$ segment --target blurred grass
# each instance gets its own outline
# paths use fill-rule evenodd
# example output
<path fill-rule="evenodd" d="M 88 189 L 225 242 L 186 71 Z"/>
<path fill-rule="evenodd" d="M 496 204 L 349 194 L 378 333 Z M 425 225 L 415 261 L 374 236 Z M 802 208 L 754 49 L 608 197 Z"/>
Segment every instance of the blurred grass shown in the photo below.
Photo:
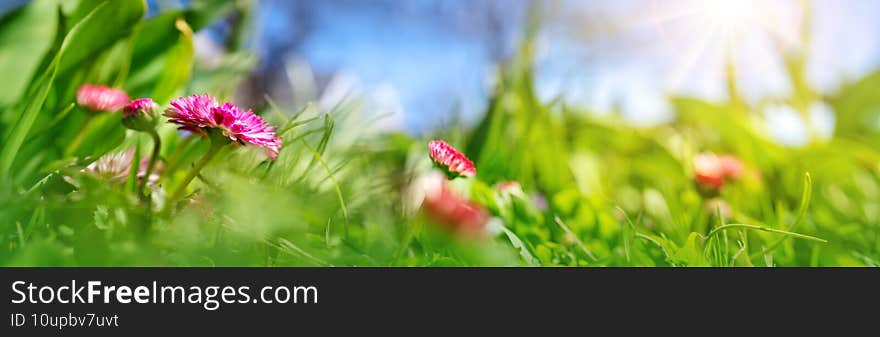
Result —
<path fill-rule="evenodd" d="M 232 49 L 217 68 L 202 68 L 192 54 L 192 33 L 233 9 L 227 2 L 197 1 L 191 8 L 144 19 L 142 1 L 69 1 L 38 0 L 0 20 L 0 41 L 29 41 L 2 45 L 0 68 L 6 78 L 26 80 L 0 82 L 0 264 L 32 266 L 154 265 L 191 266 L 368 266 L 372 265 L 425 266 L 536 265 L 553 266 L 880 266 L 880 136 L 876 122 L 880 116 L 880 72 L 875 72 L 822 96 L 812 92 L 795 63 L 787 68 L 799 89 L 786 101 L 804 105 L 823 100 L 832 107 L 837 121 L 832 139 L 815 138 L 803 147 L 785 147 L 771 140 L 763 126 L 763 106 L 751 106 L 737 98 L 735 85 L 729 85 L 732 100 L 712 103 L 691 97 L 669 97 L 677 116 L 670 124 L 635 128 L 615 114 L 598 118 L 587 108 L 539 100 L 535 94 L 532 64 L 534 22 L 516 57 L 503 67 L 484 119 L 471 130 L 455 126 L 433 132 L 431 138 L 443 138 L 462 149 L 476 162 L 478 178 L 453 183 L 505 224 L 500 235 L 486 241 L 459 240 L 437 229 L 408 207 L 407 185 L 430 168 L 425 139 L 381 131 L 353 98 L 323 112 L 312 105 L 292 108 L 271 104 L 256 111 L 278 128 L 285 143 L 276 161 L 268 161 L 260 151 L 245 147 L 227 148 L 198 176 L 179 212 L 166 216 L 145 206 L 133 190 L 82 172 L 82 168 L 102 155 L 135 147 L 141 157 L 149 154 L 150 138 L 120 128 L 114 115 L 101 116 L 103 122 L 86 124 L 87 112 L 73 106 L 75 89 L 82 83 L 107 83 L 125 88 L 132 97 L 152 97 L 165 106 L 170 98 L 204 91 L 227 99 L 254 62 L 248 50 Z M 720 196 L 732 209 L 730 219 L 719 215 L 719 207 L 700 196 L 692 178 L 692 156 L 703 151 L 734 154 L 745 163 L 743 178 L 724 187 Z M 165 124 L 160 131 L 165 172 L 151 196 L 159 207 L 208 145 Z M 498 191 L 496 182 L 519 181 L 523 190 Z M 71 139 L 84 128 L 85 141 L 69 151 Z"/>

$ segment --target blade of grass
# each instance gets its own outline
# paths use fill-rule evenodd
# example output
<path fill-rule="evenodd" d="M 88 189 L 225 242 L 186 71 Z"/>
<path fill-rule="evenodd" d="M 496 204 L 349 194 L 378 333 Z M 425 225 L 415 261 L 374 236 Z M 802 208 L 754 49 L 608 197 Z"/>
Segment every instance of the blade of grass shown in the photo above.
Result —
<path fill-rule="evenodd" d="M 48 69 L 40 78 L 38 88 L 36 93 L 32 95 L 33 99 L 29 101 L 20 117 L 11 128 L 12 131 L 4 142 L 4 146 L 0 152 L 0 179 L 7 179 L 9 176 L 9 171 L 23 143 L 46 99 L 54 81 L 57 71 L 59 58 L 57 56 Z"/>
<path fill-rule="evenodd" d="M 51 135 L 48 131 L 70 113 L 76 105 L 76 103 L 71 103 L 57 113 L 54 118 L 50 121 L 48 125 L 43 128 L 39 130 L 34 132 L 30 140 L 34 140 L 44 136 Z"/>
<path fill-rule="evenodd" d="M 645 234 L 639 232 L 635 232 L 634 235 L 636 238 L 640 238 L 650 242 L 654 244 L 659 247 L 664 254 L 666 259 L 669 259 L 671 255 L 669 253 L 665 246 L 659 241 L 655 238 Z"/>
<path fill-rule="evenodd" d="M 807 171 L 804 176 L 804 187 L 799 207 L 795 219 L 786 229 L 790 231 L 791 230 L 804 220 L 806 213 L 808 207 L 811 199 L 812 183 L 811 175 Z M 750 256 L 752 257 L 764 255 L 774 250 L 788 238 L 784 236 L 758 253 Z"/>
<path fill-rule="evenodd" d="M 317 153 L 309 163 L 306 167 L 305 172 L 309 172 L 315 164 L 320 156 L 322 158 L 325 152 L 327 144 L 331 135 L 333 131 L 334 125 L 328 114 L 324 114 L 324 126 L 321 130 L 322 132 L 322 136 L 320 141 L 314 152 Z M 295 129 L 290 129 L 292 130 L 296 133 Z"/>
<path fill-rule="evenodd" d="M 723 266 L 726 261 L 726 256 L 721 257 L 722 249 L 720 246 L 721 240 L 713 236 L 709 238 L 706 248 L 707 250 L 711 247 L 714 259 L 716 262 L 716 266 Z M 715 214 L 717 220 L 718 218 L 718 226 L 721 227 L 727 225 L 726 218 L 723 213 L 722 208 L 720 203 L 716 205 Z M 726 243 L 726 239 L 727 241 L 726 231 L 722 231 L 722 236 Z M 725 245 L 725 249 L 723 251 L 725 255 L 728 251 Z"/>
<path fill-rule="evenodd" d="M 563 223 L 561 219 L 555 215 L 554 220 L 567 234 L 571 236 L 579 247 L 584 253 L 586 255 L 594 261 L 598 261 L 598 259 L 588 250 L 584 244 L 571 230 L 568 226 Z"/>
<path fill-rule="evenodd" d="M 344 217 L 347 221 L 348 217 L 348 212 L 343 197 L 340 185 L 338 183 L 331 169 L 326 163 L 320 153 L 303 138 L 301 137 L 299 132 L 292 128 L 290 130 L 293 132 L 295 137 L 298 137 L 302 144 L 311 152 L 315 158 L 325 170 L 333 186 Z M 271 99 L 267 100 L 274 110 L 279 108 Z"/>
<path fill-rule="evenodd" d="M 19 236 L 21 246 L 24 246 L 27 239 L 33 231 L 37 223 L 45 221 L 45 209 L 43 205 L 38 206 L 31 216 L 25 228 L 21 228 L 19 222 L 16 222 L 18 226 Z"/>
<path fill-rule="evenodd" d="M 504 225 L 500 225 L 501 228 L 514 248 L 516 248 L 523 259 L 529 266 L 539 266 L 540 262 L 535 258 L 527 248 L 523 241 L 513 232 Z"/>
<path fill-rule="evenodd" d="M 281 127 L 276 130 L 276 135 L 280 137 L 292 128 L 294 128 L 303 125 L 320 118 L 320 116 L 316 116 L 304 119 L 305 120 L 299 120 L 300 117 L 304 115 L 305 111 L 309 110 L 313 105 L 311 102 L 302 107 L 300 110 L 291 117 L 286 116 L 271 97 L 268 95 L 264 95 L 264 99 L 269 103 L 273 111 L 284 123 Z"/>
<path fill-rule="evenodd" d="M 335 127 L 335 122 L 331 119 L 329 114 L 325 114 L 325 129 L 326 131 L 323 136 L 317 148 L 318 152 L 323 155 L 325 153 L 327 145 L 329 142 L 330 137 Z"/>
<path fill-rule="evenodd" d="M 762 231 L 775 233 L 806 240 L 815 241 L 825 243 L 829 242 L 827 240 L 816 237 L 784 230 L 767 227 L 763 226 L 746 224 L 728 224 L 721 226 L 717 227 L 710 231 L 706 238 L 712 237 L 714 235 L 724 230 L 734 228 L 742 228 Z"/>
<path fill-rule="evenodd" d="M 16 227 L 19 241 L 19 245 L 20 247 L 24 247 L 25 243 L 24 238 L 24 232 L 22 228 L 21 223 L 18 221 L 16 221 Z"/>
<path fill-rule="evenodd" d="M 299 121 L 295 121 L 291 120 L 290 122 L 286 123 L 286 125 L 276 131 L 276 135 L 281 136 L 282 136 L 291 129 L 308 123 L 316 120 L 320 118 L 319 116 L 314 116 L 316 117 L 312 117 Z"/>
<path fill-rule="evenodd" d="M 631 241 L 634 236 L 635 226 L 624 209 L 619 206 L 615 206 L 615 209 L 621 213 L 626 221 L 626 223 L 621 225 L 622 229 L 622 233 L 625 257 L 627 262 L 631 261 Z"/>
<path fill-rule="evenodd" d="M 279 238 L 278 241 L 280 245 L 281 250 L 289 253 L 293 252 L 297 255 L 301 255 L 314 262 L 320 265 L 325 266 L 332 266 L 331 264 L 323 260 L 318 258 L 307 252 L 290 241 L 283 238 Z"/>
<path fill-rule="evenodd" d="M 410 222 L 412 223 L 406 224 L 406 228 L 402 238 L 402 242 L 396 251 L 391 261 L 390 265 L 395 266 L 404 253 L 410 246 L 421 226 L 421 222 Z"/>

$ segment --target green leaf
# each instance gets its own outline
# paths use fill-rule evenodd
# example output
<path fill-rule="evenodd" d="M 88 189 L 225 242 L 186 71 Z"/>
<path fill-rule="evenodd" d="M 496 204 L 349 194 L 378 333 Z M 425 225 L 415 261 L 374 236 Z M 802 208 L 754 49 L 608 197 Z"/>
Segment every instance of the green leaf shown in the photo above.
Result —
<path fill-rule="evenodd" d="M 539 266 L 540 262 L 533 256 L 521 239 L 514 233 L 507 228 L 503 225 L 500 225 L 503 231 L 507 237 L 513 247 L 516 248 L 519 253 L 521 258 L 525 261 L 527 265 L 532 266 Z"/>
<path fill-rule="evenodd" d="M 190 9 L 186 13 L 186 21 L 189 22 L 193 30 L 197 31 L 216 21 L 218 19 L 226 15 L 235 9 L 235 1 L 219 0 L 196 0 L 191 3 Z"/>
<path fill-rule="evenodd" d="M 709 266 L 710 264 L 703 254 L 703 250 L 698 247 L 699 235 L 698 233 L 693 232 L 689 235 L 685 244 L 674 253 L 671 255 L 671 259 L 676 262 L 681 263 L 686 266 Z"/>
<path fill-rule="evenodd" d="M 45 101 L 57 73 L 57 62 L 53 62 L 37 83 L 37 91 L 25 107 L 19 118 L 13 125 L 9 136 L 4 140 L 2 150 L 0 150 L 0 180 L 5 180 L 10 178 L 9 173 L 16 156 L 22 144 Z"/>
<path fill-rule="evenodd" d="M 193 32 L 183 19 L 176 19 L 175 26 L 179 31 L 180 35 L 177 44 L 173 47 L 169 53 L 164 67 L 152 95 L 153 99 L 160 102 L 165 102 L 181 87 L 186 84 L 190 77 L 194 55 L 193 36 Z"/>
<path fill-rule="evenodd" d="M 58 5 L 56 0 L 37 0 L 6 17 L 0 25 L 0 74 L 3 74 L 3 81 L 0 81 L 0 106 L 13 104 L 23 94 L 35 73 L 41 61 L 55 39 L 58 21 Z"/>
<path fill-rule="evenodd" d="M 194 53 L 193 44 L 193 32 L 203 27 L 205 23 L 193 24 L 193 20 L 213 19 L 214 15 L 204 16 L 203 11 L 218 11 L 217 15 L 226 14 L 226 5 L 206 6 L 204 2 L 195 2 L 190 9 L 168 11 L 147 20 L 137 29 L 134 39 L 131 63 L 132 72 L 124 85 L 126 90 L 134 96 L 150 96 L 158 102 L 163 102 L 172 96 L 176 90 L 189 82 L 192 74 Z M 215 90 L 204 85 L 196 84 L 192 86 L 223 96 Z M 216 72 L 225 72 L 231 68 L 227 65 L 222 65 Z M 237 83 L 237 81 L 227 81 L 224 83 Z M 211 83 L 220 82 L 217 78 Z M 202 74 L 196 74 L 195 78 Z"/>
<path fill-rule="evenodd" d="M 160 76 L 170 61 L 166 61 L 167 57 L 179 42 L 180 31 L 176 26 L 176 21 L 184 15 L 184 10 L 174 10 L 160 14 L 145 21 L 139 26 L 134 34 L 131 59 L 131 73 L 124 84 L 125 90 L 135 97 L 143 97 L 150 96 L 157 87 Z"/>
<path fill-rule="evenodd" d="M 169 49 L 173 47 L 177 40 L 180 31 L 175 27 L 175 22 L 183 15 L 184 11 L 180 10 L 172 10 L 147 19 L 137 29 L 133 48 L 132 63 L 132 68 L 138 69 L 155 60 L 157 56 L 162 54 Z"/>
<path fill-rule="evenodd" d="M 63 55 L 59 64 L 59 72 L 63 72 L 76 66 L 81 62 L 111 46 L 118 40 L 128 35 L 135 23 L 143 17 L 146 9 L 146 3 L 142 0 L 115 0 L 105 2 L 99 5 L 73 28 L 65 39 L 62 49 L 59 53 L 59 56 Z"/>
<path fill-rule="evenodd" d="M 67 18 L 68 31 L 83 19 L 96 8 L 101 5 L 108 0 L 77 0 L 74 8 Z"/>

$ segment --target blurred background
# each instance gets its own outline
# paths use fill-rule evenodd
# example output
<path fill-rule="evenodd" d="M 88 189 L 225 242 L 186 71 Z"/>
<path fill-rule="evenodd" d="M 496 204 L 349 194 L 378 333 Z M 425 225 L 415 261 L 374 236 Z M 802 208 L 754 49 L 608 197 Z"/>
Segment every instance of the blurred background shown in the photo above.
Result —
<path fill-rule="evenodd" d="M 536 32 L 535 63 L 536 90 L 544 101 L 558 100 L 600 114 L 618 114 L 634 124 L 650 125 L 669 120 L 674 116 L 667 97 L 672 93 L 714 101 L 731 99 L 729 78 L 733 78 L 737 94 L 751 105 L 762 107 L 770 135 L 783 144 L 795 146 L 808 143 L 808 124 L 827 137 L 834 129 L 834 117 L 821 95 L 836 92 L 842 84 L 863 77 L 880 66 L 880 23 L 872 14 L 880 12 L 880 2 L 867 0 L 699 0 L 549 1 L 507 0 L 503 1 L 333 0 L 322 1 L 238 0 L 236 13 L 198 34 L 196 49 L 202 64 L 209 67 L 229 50 L 248 50 L 253 71 L 235 93 L 241 105 L 262 106 L 265 93 L 287 106 L 298 106 L 315 99 L 325 108 L 357 96 L 365 110 L 382 116 L 381 127 L 417 135 L 434 128 L 458 122 L 472 126 L 485 111 L 500 65 L 509 60 L 515 53 L 531 19 L 540 23 Z M 820 98 L 806 107 L 811 122 L 784 101 L 795 89 L 784 55 L 799 55 L 807 81 Z M 190 5 L 190 0 L 148 0 L 148 15 Z M 0 7 L 5 12 L 27 1 L 5 0 Z"/>

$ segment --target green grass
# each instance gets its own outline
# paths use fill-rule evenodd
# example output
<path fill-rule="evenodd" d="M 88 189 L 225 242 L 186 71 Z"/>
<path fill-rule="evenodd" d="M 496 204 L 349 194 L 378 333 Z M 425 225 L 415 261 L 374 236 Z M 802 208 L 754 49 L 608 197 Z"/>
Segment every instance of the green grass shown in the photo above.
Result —
<path fill-rule="evenodd" d="M 6 77 L 26 80 L 0 83 L 0 265 L 37 266 L 387 266 L 813 266 L 880 266 L 880 116 L 880 71 L 851 82 L 832 93 L 816 94 L 802 78 L 797 56 L 786 56 L 796 92 L 783 100 L 801 111 L 818 99 L 827 102 L 837 114 L 833 139 L 815 138 L 804 147 L 784 147 L 770 140 L 761 123 L 763 104 L 752 106 L 737 98 L 737 88 L 730 85 L 731 100 L 717 103 L 673 95 L 669 98 L 677 116 L 671 123 L 641 128 L 626 123 L 616 114 L 598 117 L 587 107 L 567 106 L 560 99 L 545 103 L 536 97 L 532 75 L 531 38 L 524 39 L 519 55 L 504 66 L 484 118 L 472 129 L 453 124 L 421 138 L 379 131 L 371 112 L 362 112 L 355 97 L 325 112 L 312 105 L 287 109 L 271 102 L 256 111 L 277 128 L 285 143 L 275 162 L 251 147 L 224 147 L 185 190 L 184 202 L 168 204 L 168 198 L 209 146 L 207 140 L 183 136 L 166 122 L 159 130 L 163 170 L 160 185 L 141 195 L 134 176 L 116 185 L 81 170 L 101 155 L 134 147 L 141 158 L 149 156 L 153 142 L 149 135 L 124 129 L 112 113 L 87 123 L 87 112 L 73 105 L 75 89 L 82 83 L 103 83 L 122 87 L 133 97 L 154 97 L 162 106 L 176 96 L 207 92 L 226 99 L 254 63 L 247 50 L 232 50 L 217 68 L 202 68 L 192 54 L 192 31 L 231 10 L 248 11 L 203 1 L 192 8 L 144 19 L 142 1 L 67 1 L 60 11 L 56 0 L 38 0 L 0 20 L 0 67 Z M 453 187 L 490 211 L 503 225 L 497 236 L 484 240 L 462 239 L 442 231 L 409 203 L 408 185 L 431 168 L 426 143 L 431 138 L 445 138 L 476 162 L 477 177 L 452 181 Z M 692 178 L 692 156 L 703 151 L 734 154 L 746 164 L 742 178 L 726 184 L 719 195 L 731 208 L 728 216 L 702 196 Z M 498 192 L 496 182 L 518 181 L 523 191 Z"/>

